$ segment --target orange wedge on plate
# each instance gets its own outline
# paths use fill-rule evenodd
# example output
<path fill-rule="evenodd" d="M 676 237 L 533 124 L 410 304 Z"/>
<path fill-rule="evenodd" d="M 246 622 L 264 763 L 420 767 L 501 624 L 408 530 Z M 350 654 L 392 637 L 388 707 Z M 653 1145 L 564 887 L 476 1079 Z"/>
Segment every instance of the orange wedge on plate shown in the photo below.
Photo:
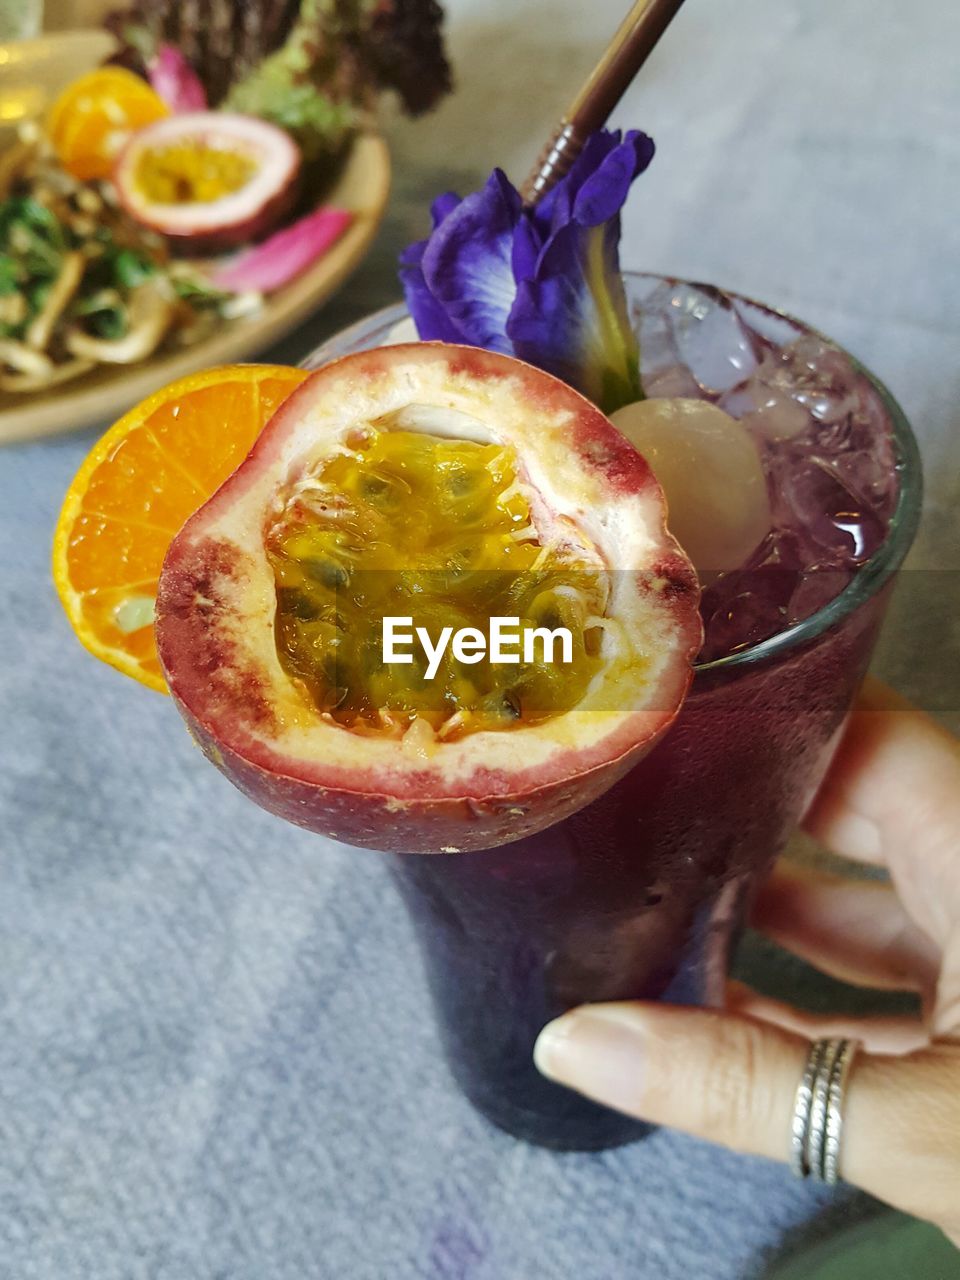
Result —
<path fill-rule="evenodd" d="M 110 176 L 117 155 L 133 132 L 170 114 L 168 105 L 143 79 L 123 67 L 101 67 L 80 77 L 65 88 L 55 101 L 47 117 L 46 129 L 57 156 L 64 168 L 76 178 L 83 180 L 106 178 Z"/>
<path fill-rule="evenodd" d="M 158 579 L 167 546 L 185 522 L 216 490 L 244 458 L 273 412 L 308 375 L 307 370 L 271 365 L 237 365 L 205 370 L 172 383 L 133 408 L 100 439 L 84 462 L 67 493 L 57 525 L 53 551 L 53 580 L 73 629 L 83 644 L 97 657 L 152 688 L 166 691 L 154 643 L 153 610 Z"/>

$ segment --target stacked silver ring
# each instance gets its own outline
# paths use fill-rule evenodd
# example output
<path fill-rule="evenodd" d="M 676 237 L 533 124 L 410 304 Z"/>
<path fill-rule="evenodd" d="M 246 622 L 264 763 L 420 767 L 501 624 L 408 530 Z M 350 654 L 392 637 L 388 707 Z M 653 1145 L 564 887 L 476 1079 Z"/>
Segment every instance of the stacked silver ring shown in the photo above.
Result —
<path fill-rule="evenodd" d="M 793 1172 L 800 1178 L 812 1177 L 830 1185 L 838 1180 L 843 1120 L 843 1101 L 851 1067 L 860 1042 L 850 1039 L 821 1039 L 812 1044 L 801 1080 L 797 1088 L 791 1125 L 791 1142 L 790 1161 Z"/>

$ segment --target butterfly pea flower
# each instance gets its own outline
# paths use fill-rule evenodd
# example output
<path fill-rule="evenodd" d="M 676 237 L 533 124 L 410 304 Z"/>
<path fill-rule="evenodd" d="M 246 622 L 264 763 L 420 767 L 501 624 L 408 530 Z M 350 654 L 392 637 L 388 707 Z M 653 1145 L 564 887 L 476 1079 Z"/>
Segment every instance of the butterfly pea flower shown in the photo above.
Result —
<path fill-rule="evenodd" d="M 421 339 L 473 345 L 515 356 L 556 375 L 585 394 L 607 413 L 642 397 L 637 340 L 630 324 L 619 261 L 620 213 L 634 179 L 647 168 L 654 154 L 654 142 L 644 133 L 600 130 L 591 137 L 567 175 L 533 208 L 525 208 L 517 190 L 501 170 L 495 168 L 482 189 L 462 199 L 451 193 L 440 196 L 431 206 L 432 230 L 427 238 L 408 247 L 400 257 L 400 272 L 407 303 Z"/>

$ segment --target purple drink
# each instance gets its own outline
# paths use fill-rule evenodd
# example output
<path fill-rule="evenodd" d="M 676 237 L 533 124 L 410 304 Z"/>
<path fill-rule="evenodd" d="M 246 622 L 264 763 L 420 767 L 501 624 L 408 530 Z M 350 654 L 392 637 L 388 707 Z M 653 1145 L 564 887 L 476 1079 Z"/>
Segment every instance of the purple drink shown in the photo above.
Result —
<path fill-rule="evenodd" d="M 847 355 L 786 317 L 718 290 L 645 276 L 626 277 L 628 295 L 639 330 L 646 395 L 707 399 L 744 421 L 760 446 L 773 521 L 770 533 L 743 565 L 714 579 L 704 593 L 705 646 L 691 693 L 668 736 L 624 779 L 591 806 L 544 833 L 481 853 L 396 858 L 393 871 L 417 927 L 449 1061 L 461 1087 L 484 1114 L 514 1135 L 560 1149 L 599 1149 L 643 1136 L 645 1127 L 540 1078 L 530 1054 L 544 1022 L 583 1001 L 640 998 L 712 1004 L 720 1002 L 728 962 L 751 892 L 787 839 L 824 770 L 873 649 L 891 579 L 912 540 L 919 509 L 920 475 L 915 443 L 902 414 L 887 393 Z M 316 354 L 315 363 L 387 340 L 402 311 L 397 307 L 351 330 Z"/>

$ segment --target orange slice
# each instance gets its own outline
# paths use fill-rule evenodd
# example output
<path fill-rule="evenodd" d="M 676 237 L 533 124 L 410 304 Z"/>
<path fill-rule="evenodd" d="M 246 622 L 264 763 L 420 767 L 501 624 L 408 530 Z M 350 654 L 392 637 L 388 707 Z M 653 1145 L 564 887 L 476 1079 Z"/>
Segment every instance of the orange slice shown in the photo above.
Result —
<path fill-rule="evenodd" d="M 132 72 L 120 67 L 102 67 L 82 76 L 67 86 L 54 102 L 47 118 L 47 132 L 59 160 L 67 171 L 80 180 L 102 179 L 110 176 L 116 158 L 129 136 L 138 129 L 170 114 L 168 106 L 146 82 Z"/>
<path fill-rule="evenodd" d="M 206 370 L 173 382 L 133 408 L 100 439 L 82 465 L 68 491 L 57 523 L 53 551 L 53 581 L 76 635 L 92 654 L 155 690 L 167 690 L 156 654 L 152 622 L 157 581 L 167 547 L 186 519 L 207 500 L 240 463 L 275 410 L 308 375 L 307 370 L 271 365 L 234 365 Z"/>

